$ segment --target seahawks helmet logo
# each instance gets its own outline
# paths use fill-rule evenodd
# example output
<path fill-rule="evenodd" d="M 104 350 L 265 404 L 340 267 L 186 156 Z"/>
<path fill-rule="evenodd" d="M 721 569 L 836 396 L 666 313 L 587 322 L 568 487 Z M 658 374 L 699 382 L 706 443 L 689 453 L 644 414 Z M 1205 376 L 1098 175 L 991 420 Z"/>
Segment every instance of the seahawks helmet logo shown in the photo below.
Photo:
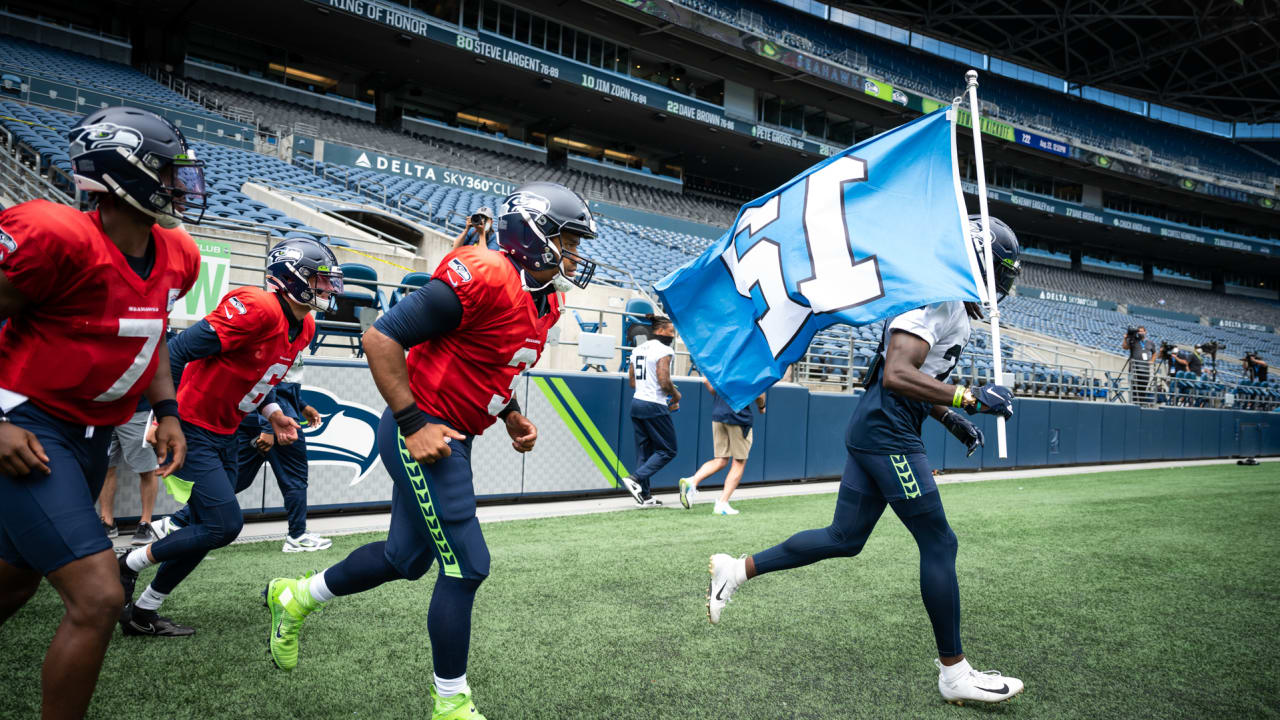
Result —
<path fill-rule="evenodd" d="M 545 197 L 529 192 L 516 192 L 507 197 L 504 201 L 501 213 L 503 215 L 524 211 L 531 214 L 544 215 L 549 211 L 550 203 Z"/>
<path fill-rule="evenodd" d="M 273 250 L 270 255 L 268 260 L 268 264 L 272 264 L 284 260 L 301 260 L 303 256 L 302 251 L 296 248 L 290 247 L 280 247 Z"/>
<path fill-rule="evenodd" d="M 70 156 L 75 157 L 81 154 L 111 147 L 122 147 L 132 152 L 137 150 L 141 147 L 143 140 L 142 134 L 136 129 L 108 122 L 104 122 L 75 129 L 70 137 Z"/>

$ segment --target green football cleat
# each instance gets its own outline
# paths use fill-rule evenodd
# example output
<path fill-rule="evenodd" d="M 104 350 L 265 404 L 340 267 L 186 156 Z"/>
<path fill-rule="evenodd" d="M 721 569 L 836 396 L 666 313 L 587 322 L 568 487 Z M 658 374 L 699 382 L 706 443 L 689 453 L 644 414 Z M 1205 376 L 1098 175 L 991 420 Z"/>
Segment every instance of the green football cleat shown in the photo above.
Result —
<path fill-rule="evenodd" d="M 292 670 L 298 663 L 298 637 L 300 629 L 307 615 L 319 608 L 319 604 L 311 599 L 304 577 L 299 579 L 277 578 L 272 580 L 263 592 L 265 602 L 271 613 L 271 626 L 269 630 L 269 653 L 275 665 L 282 670 Z"/>
<path fill-rule="evenodd" d="M 433 702 L 432 720 L 485 720 L 484 716 L 479 713 L 472 700 L 470 689 L 450 697 L 444 698 L 439 697 L 434 686 L 428 688 Z"/>

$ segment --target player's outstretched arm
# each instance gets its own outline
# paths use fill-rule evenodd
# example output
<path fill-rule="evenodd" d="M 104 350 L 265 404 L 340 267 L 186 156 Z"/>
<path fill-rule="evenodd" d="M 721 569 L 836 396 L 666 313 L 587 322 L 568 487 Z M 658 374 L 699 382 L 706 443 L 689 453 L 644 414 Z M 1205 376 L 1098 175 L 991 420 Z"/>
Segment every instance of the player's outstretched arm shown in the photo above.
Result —
<path fill-rule="evenodd" d="M 175 414 L 165 415 L 158 415 L 154 446 L 161 463 L 156 472 L 161 476 L 170 475 L 182 466 L 185 460 L 186 446 L 185 438 L 176 415 L 176 397 L 167 342 L 161 343 L 157 350 L 157 368 L 151 382 L 145 392 L 146 398 L 153 408 L 172 407 Z"/>

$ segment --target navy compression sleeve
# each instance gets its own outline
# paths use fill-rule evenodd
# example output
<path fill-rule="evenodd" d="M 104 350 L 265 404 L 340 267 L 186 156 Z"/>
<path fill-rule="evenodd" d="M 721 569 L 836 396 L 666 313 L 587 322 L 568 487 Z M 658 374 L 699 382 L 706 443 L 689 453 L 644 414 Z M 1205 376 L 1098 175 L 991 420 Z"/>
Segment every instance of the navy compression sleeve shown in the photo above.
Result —
<path fill-rule="evenodd" d="M 197 359 L 213 355 L 221 351 L 220 339 L 210 324 L 206 320 L 202 319 L 168 341 L 168 348 L 174 387 L 179 387 L 182 374 L 186 364 Z"/>
<path fill-rule="evenodd" d="M 374 327 L 407 349 L 433 338 L 447 333 L 458 327 L 461 322 L 463 310 L 460 302 L 451 287 L 441 279 L 433 279 L 407 296 L 375 321 Z"/>

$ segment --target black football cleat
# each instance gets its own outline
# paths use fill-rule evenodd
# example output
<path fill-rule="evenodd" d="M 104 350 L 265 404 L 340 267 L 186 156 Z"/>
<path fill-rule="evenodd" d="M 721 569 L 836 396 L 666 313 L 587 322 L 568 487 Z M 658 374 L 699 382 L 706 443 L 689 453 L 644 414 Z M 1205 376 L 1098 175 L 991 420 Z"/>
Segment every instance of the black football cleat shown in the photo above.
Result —
<path fill-rule="evenodd" d="M 174 622 L 169 618 L 160 616 L 154 611 L 149 611 L 137 608 L 130 603 L 121 619 L 120 623 L 122 631 L 125 636 L 183 637 L 195 635 L 195 628 L 178 624 Z"/>
<path fill-rule="evenodd" d="M 117 556 L 121 584 L 123 586 L 125 598 L 124 603 L 124 607 L 126 610 L 132 601 L 138 576 L 138 573 L 129 568 L 127 561 L 128 552 Z M 122 611 L 122 620 L 124 619 L 124 615 Z"/>

